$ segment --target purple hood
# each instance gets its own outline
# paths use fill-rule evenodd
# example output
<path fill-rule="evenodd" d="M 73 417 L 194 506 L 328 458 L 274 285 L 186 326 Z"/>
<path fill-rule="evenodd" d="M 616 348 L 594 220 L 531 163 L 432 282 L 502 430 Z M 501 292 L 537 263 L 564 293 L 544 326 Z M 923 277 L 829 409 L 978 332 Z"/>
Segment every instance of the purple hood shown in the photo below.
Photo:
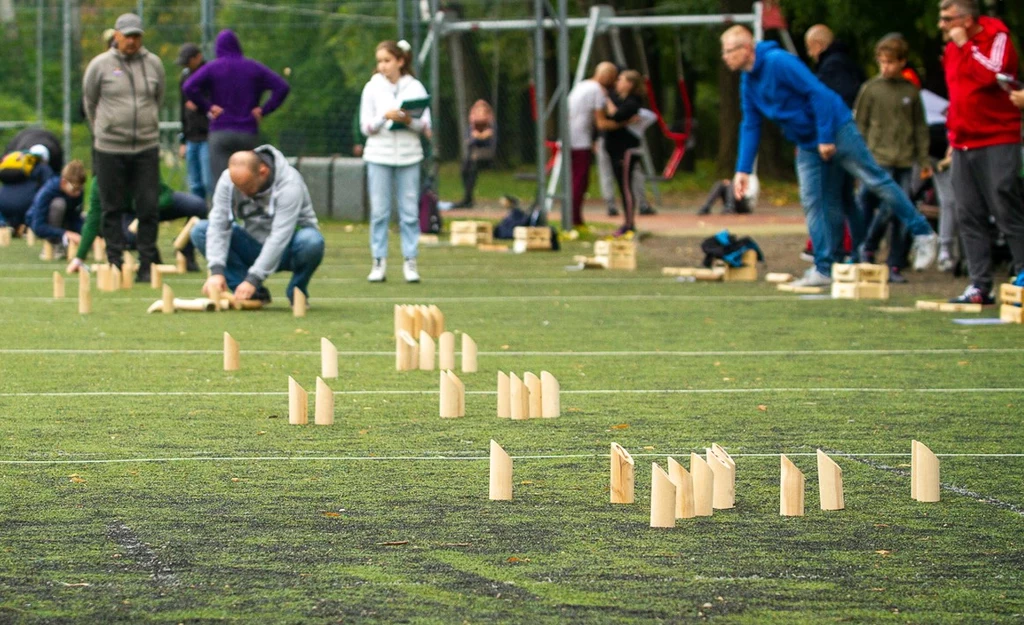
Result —
<path fill-rule="evenodd" d="M 211 121 L 210 132 L 230 131 L 254 134 L 258 133 L 258 122 L 251 111 L 260 105 L 264 116 L 269 115 L 280 106 L 288 94 L 290 87 L 284 79 L 262 64 L 243 56 L 241 42 L 232 30 L 223 30 L 218 34 L 215 47 L 216 59 L 205 64 L 183 84 L 183 90 L 187 98 L 196 104 L 201 111 L 206 112 L 213 104 L 223 108 L 222 115 Z M 270 95 L 265 104 L 260 104 L 263 94 L 269 91 Z"/>

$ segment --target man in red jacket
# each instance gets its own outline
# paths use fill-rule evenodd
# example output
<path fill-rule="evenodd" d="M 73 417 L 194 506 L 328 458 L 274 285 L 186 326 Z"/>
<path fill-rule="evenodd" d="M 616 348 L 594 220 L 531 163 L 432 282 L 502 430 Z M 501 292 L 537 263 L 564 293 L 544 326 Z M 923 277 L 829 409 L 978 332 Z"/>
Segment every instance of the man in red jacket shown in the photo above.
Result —
<path fill-rule="evenodd" d="M 1017 74 L 1018 58 L 1005 24 L 1000 20 L 980 15 L 976 0 L 941 0 L 939 26 L 948 42 L 944 52 L 943 63 L 950 99 L 947 121 L 949 141 L 953 152 L 952 175 L 958 212 L 958 222 L 966 256 L 971 283 L 960 297 L 954 298 L 952 302 L 993 304 L 990 215 L 994 218 L 1011 251 L 1015 272 L 1024 267 L 1024 193 L 1019 175 L 1021 168 L 1021 114 L 996 81 L 996 73 Z"/>

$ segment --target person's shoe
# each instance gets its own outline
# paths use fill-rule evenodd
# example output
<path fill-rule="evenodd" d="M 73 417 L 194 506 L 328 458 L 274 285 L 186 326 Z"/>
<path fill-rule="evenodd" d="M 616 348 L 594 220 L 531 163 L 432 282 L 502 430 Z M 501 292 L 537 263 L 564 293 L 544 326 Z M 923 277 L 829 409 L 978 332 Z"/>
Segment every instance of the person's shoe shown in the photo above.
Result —
<path fill-rule="evenodd" d="M 646 205 L 641 206 L 639 213 L 641 215 L 653 215 L 657 214 L 657 210 L 653 207 L 645 204 Z"/>
<path fill-rule="evenodd" d="M 962 304 L 970 304 L 994 305 L 995 301 L 991 293 L 971 283 L 965 290 L 962 295 L 949 299 L 949 303 Z"/>
<path fill-rule="evenodd" d="M 942 272 L 951 272 L 955 267 L 955 261 L 950 253 L 947 249 L 942 249 L 940 251 L 936 265 L 938 270 Z"/>
<path fill-rule="evenodd" d="M 696 214 L 700 216 L 707 215 L 710 213 L 710 206 L 702 206 L 697 212 Z"/>
<path fill-rule="evenodd" d="M 832 282 L 831 277 L 820 272 L 815 267 L 811 267 L 799 278 L 789 283 L 792 287 L 822 287 L 829 286 Z"/>
<path fill-rule="evenodd" d="M 366 279 L 370 282 L 384 282 L 386 279 L 386 258 L 375 258 L 371 271 Z"/>
<path fill-rule="evenodd" d="M 609 205 L 607 209 L 607 215 L 612 217 L 617 216 L 621 213 L 620 212 L 617 207 L 613 205 Z"/>
<path fill-rule="evenodd" d="M 271 303 L 272 299 L 271 295 L 268 289 L 264 286 L 260 286 L 255 292 L 251 298 L 253 300 L 259 301 L 263 303 L 263 305 L 268 305 Z"/>
<path fill-rule="evenodd" d="M 195 272 L 199 272 L 200 270 L 195 258 L 195 249 L 192 243 L 190 241 L 182 250 L 182 252 L 186 258 L 186 271 L 190 273 Z"/>
<path fill-rule="evenodd" d="M 925 235 L 918 235 L 914 237 L 912 252 L 914 255 L 914 260 L 913 267 L 915 271 L 923 271 L 932 265 L 935 261 L 938 254 L 939 242 L 938 235 L 933 232 Z"/>
<path fill-rule="evenodd" d="M 904 284 L 908 283 L 908 279 L 903 275 L 898 267 L 890 267 L 889 277 L 888 282 L 894 284 Z"/>
<path fill-rule="evenodd" d="M 807 262 L 814 262 L 814 258 L 812 253 L 806 251 L 802 251 L 799 255 L 800 260 Z"/>
<path fill-rule="evenodd" d="M 613 234 L 613 237 L 618 238 L 626 237 L 631 239 L 635 232 L 634 228 L 625 226 L 618 228 Z"/>
<path fill-rule="evenodd" d="M 858 261 L 862 263 L 875 264 L 875 251 L 867 250 L 863 242 L 858 248 L 857 253 Z"/>
<path fill-rule="evenodd" d="M 420 282 L 420 276 L 417 267 L 417 262 L 415 258 L 406 258 L 403 264 L 403 272 L 406 282 L 411 283 L 416 283 Z"/>
<path fill-rule="evenodd" d="M 138 267 L 135 279 L 135 283 L 149 283 L 151 280 L 151 264 L 147 262 L 142 262 Z"/>
<path fill-rule="evenodd" d="M 451 206 L 452 209 L 466 209 L 473 208 L 474 204 L 473 200 L 469 199 L 463 199 L 463 200 Z"/>

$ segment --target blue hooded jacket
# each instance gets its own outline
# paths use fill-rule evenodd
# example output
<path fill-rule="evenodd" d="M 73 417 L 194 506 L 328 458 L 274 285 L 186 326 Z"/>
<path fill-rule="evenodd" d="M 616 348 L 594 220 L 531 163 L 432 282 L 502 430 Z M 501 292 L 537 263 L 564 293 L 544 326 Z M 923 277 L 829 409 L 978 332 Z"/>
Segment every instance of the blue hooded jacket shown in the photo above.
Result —
<path fill-rule="evenodd" d="M 755 51 L 755 63 L 750 72 L 744 72 L 741 78 L 741 108 L 743 116 L 741 127 L 736 171 L 751 173 L 759 142 L 763 118 L 767 118 L 777 123 L 788 140 L 804 149 L 817 150 L 817 145 L 834 143 L 837 131 L 844 125 L 853 122 L 852 114 L 839 95 L 823 84 L 805 65 L 799 58 L 781 49 L 776 42 L 767 41 L 757 44 Z"/>
<path fill-rule="evenodd" d="M 82 196 L 72 197 L 65 194 L 60 186 L 62 178 L 58 175 L 54 175 L 39 189 L 26 216 L 26 223 L 39 238 L 59 243 L 66 231 L 81 232 L 83 223 L 81 215 Z M 58 197 L 62 198 L 68 203 L 62 227 L 56 227 L 49 224 L 48 220 L 50 203 Z"/>

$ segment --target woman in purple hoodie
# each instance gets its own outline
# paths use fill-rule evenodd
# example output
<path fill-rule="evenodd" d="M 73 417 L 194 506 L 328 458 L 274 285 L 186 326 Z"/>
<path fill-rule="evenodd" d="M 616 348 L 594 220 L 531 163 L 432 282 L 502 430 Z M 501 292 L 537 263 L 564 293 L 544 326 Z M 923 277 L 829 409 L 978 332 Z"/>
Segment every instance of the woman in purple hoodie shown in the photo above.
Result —
<path fill-rule="evenodd" d="M 210 156 L 211 182 L 215 186 L 226 166 L 229 158 L 234 152 L 254 149 L 260 144 L 258 133 L 259 122 L 282 104 L 290 90 L 288 83 L 280 76 L 259 62 L 244 57 L 237 35 L 231 30 L 225 29 L 218 34 L 215 47 L 216 59 L 205 64 L 184 83 L 183 90 L 187 98 L 211 119 L 208 141 Z M 271 91 L 269 99 L 261 106 L 260 101 L 265 91 Z"/>

